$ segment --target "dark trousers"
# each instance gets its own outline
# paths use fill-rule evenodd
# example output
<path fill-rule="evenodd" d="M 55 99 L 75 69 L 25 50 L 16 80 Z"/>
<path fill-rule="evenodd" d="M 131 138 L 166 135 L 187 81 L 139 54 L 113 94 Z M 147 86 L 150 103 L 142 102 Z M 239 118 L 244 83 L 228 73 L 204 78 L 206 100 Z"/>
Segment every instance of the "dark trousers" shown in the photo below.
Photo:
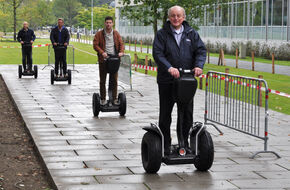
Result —
<path fill-rule="evenodd" d="M 175 103 L 173 96 L 173 84 L 158 84 L 159 92 L 159 104 L 160 108 L 159 113 L 159 126 L 164 136 L 164 146 L 165 150 L 168 150 L 171 144 L 171 137 L 170 128 L 172 119 L 171 115 L 173 107 Z M 178 104 L 178 109 L 183 112 L 182 117 L 178 115 L 177 127 L 177 131 L 180 131 L 181 126 L 182 128 L 184 140 L 184 144 L 187 148 L 188 146 L 188 135 L 191 127 L 193 123 L 193 101 L 191 100 L 192 101 L 188 104 L 184 105 Z M 178 137 L 181 135 L 177 135 Z"/>
<path fill-rule="evenodd" d="M 24 70 L 29 69 L 27 70 L 32 70 L 32 46 L 23 46 L 22 49 L 22 62 Z M 28 69 L 27 67 L 28 65 Z"/>
<path fill-rule="evenodd" d="M 99 69 L 100 85 L 100 89 L 101 99 L 104 100 L 106 99 L 106 81 L 107 73 L 106 64 L 104 63 L 99 62 Z M 114 101 L 117 97 L 118 78 L 118 72 L 117 72 L 113 74 L 109 74 L 109 92 L 112 92 L 112 98 Z"/>
<path fill-rule="evenodd" d="M 59 68 L 60 64 L 62 68 L 62 72 L 64 76 L 67 72 L 67 68 L 66 55 L 66 49 L 64 48 L 56 48 L 54 49 L 55 55 L 55 74 L 58 75 L 59 73 Z"/>

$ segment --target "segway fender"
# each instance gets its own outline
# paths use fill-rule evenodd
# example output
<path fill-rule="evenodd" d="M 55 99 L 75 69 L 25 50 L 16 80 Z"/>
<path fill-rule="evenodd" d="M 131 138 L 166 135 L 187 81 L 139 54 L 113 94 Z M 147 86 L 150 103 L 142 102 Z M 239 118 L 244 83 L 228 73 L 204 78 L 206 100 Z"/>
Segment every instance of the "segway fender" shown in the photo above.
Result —
<path fill-rule="evenodd" d="M 150 132 L 153 132 L 159 135 L 160 137 L 163 136 L 161 130 L 157 127 L 158 126 L 152 123 L 151 124 L 150 126 L 143 127 L 143 130 Z"/>
<path fill-rule="evenodd" d="M 150 126 L 143 127 L 143 130 L 157 134 L 161 139 L 162 145 L 162 157 L 164 157 L 164 137 L 159 127 L 155 124 L 154 125 L 152 122 Z"/>
<path fill-rule="evenodd" d="M 206 131 L 206 125 L 205 127 L 204 123 L 199 122 L 195 122 L 193 126 L 191 128 L 189 132 L 189 136 L 194 136 L 195 142 L 195 147 L 192 147 L 194 150 L 196 157 L 198 154 L 198 141 L 200 134 L 204 133 L 205 129 Z"/>

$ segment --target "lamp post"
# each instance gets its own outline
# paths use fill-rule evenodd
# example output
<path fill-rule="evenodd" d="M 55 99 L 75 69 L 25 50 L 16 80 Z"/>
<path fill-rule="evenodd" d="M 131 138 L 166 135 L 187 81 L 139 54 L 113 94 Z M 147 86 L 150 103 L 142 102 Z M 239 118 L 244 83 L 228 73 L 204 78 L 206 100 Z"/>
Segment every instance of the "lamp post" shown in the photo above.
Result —
<path fill-rule="evenodd" d="M 91 0 L 91 35 L 93 35 L 93 0 Z"/>

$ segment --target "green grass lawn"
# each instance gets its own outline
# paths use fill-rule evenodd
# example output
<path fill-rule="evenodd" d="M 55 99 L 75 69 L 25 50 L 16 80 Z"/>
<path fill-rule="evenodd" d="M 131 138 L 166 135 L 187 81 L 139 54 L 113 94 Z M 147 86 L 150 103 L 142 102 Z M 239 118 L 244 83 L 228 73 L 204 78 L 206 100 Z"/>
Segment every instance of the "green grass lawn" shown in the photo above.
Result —
<path fill-rule="evenodd" d="M 221 72 L 225 72 L 225 68 L 230 68 L 230 73 L 233 74 L 245 76 L 258 78 L 258 75 L 262 75 L 265 80 L 266 80 L 269 87 L 269 88 L 290 94 L 290 77 L 288 76 L 276 74 L 275 75 L 268 73 L 264 72 L 248 71 L 250 70 L 241 69 L 237 69 L 232 67 L 224 66 L 218 66 L 214 64 L 206 64 L 204 68 L 204 73 L 207 73 L 209 70 Z M 290 98 L 284 97 L 270 93 L 269 96 L 269 108 L 275 111 L 283 113 L 290 115 Z M 157 72 L 152 71 L 148 71 L 148 74 L 152 76 L 156 76 Z M 138 72 L 145 73 L 145 70 L 141 69 L 138 69 Z M 203 79 L 203 89 L 205 89 L 205 79 Z"/>
<path fill-rule="evenodd" d="M 255 57 L 254 61 L 257 62 L 261 63 L 272 64 L 272 60 L 258 57 Z M 276 60 L 275 59 L 275 64 L 278 65 L 290 66 L 290 61 Z M 236 57 L 235 55 L 234 55 L 225 54 L 225 59 L 234 59 L 235 61 Z M 252 57 L 247 56 L 247 57 L 243 59 L 239 58 L 239 60 L 245 61 L 252 62 Z M 210 56 L 213 57 L 219 57 L 219 54 L 217 53 L 210 53 Z"/>
<path fill-rule="evenodd" d="M 21 54 L 21 48 L 14 49 L 10 48 L 1 48 L 0 51 L 0 64 L 21 64 L 22 55 Z M 36 64 L 47 64 L 48 62 L 48 47 L 36 47 L 38 48 L 33 48 L 33 63 Z M 75 64 L 95 64 L 97 61 L 97 57 L 81 52 L 77 50 L 75 50 Z M 77 48 L 87 51 L 91 53 L 96 54 L 91 45 L 82 44 L 80 43 L 76 43 L 72 42 L 71 45 L 73 45 Z M 0 46 L 16 46 L 21 47 L 20 43 L 16 42 L 0 42 Z M 51 42 L 47 39 L 36 39 L 34 45 L 46 44 Z"/>
<path fill-rule="evenodd" d="M 267 82 L 269 86 L 269 88 L 290 94 L 290 77 L 288 76 L 276 74 L 274 75 L 269 73 L 253 71 L 242 69 L 237 69 L 232 67 L 224 66 L 219 66 L 212 64 L 206 64 L 204 69 L 204 73 L 210 70 L 224 72 L 226 68 L 230 68 L 230 73 L 245 76 L 254 77 L 258 78 L 258 75 L 262 75 Z M 290 115 L 290 98 L 288 98 L 272 94 L 270 94 L 270 98 L 269 105 L 270 109 Z M 0 64 L 21 64 L 21 49 L 5 49 L 1 48 L 0 51 Z M 77 50 L 75 50 L 75 64 L 95 64 L 97 61 L 97 57 Z M 33 49 L 33 57 L 34 63 L 39 64 L 47 64 L 48 60 L 47 56 L 48 48 L 46 47 L 39 47 Z M 71 45 L 74 45 L 75 47 L 90 53 L 97 54 L 93 49 L 92 45 L 79 43 L 75 42 L 71 42 Z M 10 42 L 0 42 L 0 46 L 20 46 L 20 43 Z M 151 54 L 141 53 L 137 53 L 139 59 L 144 59 L 147 54 L 149 59 L 153 59 Z M 43 44 L 49 43 L 49 40 L 37 39 L 34 45 Z M 134 60 L 134 51 L 126 51 L 126 53 L 131 55 L 131 59 Z M 156 76 L 156 72 L 152 71 L 148 71 L 149 75 Z M 139 72 L 145 72 L 141 69 L 138 69 Z"/>
<path fill-rule="evenodd" d="M 272 64 L 272 60 L 258 57 L 256 57 L 255 60 L 255 62 L 265 63 L 270 64 Z M 275 60 L 275 64 L 280 65 L 290 66 L 290 61 L 279 60 Z M 225 54 L 225 58 L 228 59 L 234 59 L 235 61 L 236 57 L 235 55 Z M 252 62 L 252 58 L 248 56 L 247 57 L 243 59 L 239 58 L 239 60 Z M 219 57 L 219 54 L 217 53 L 210 53 L 210 56 L 215 57 Z M 131 42 L 131 51 L 134 51 L 135 44 L 134 43 L 132 44 Z M 147 48 L 147 45 L 144 45 L 141 47 L 146 48 Z M 140 44 L 135 45 L 138 47 L 140 47 Z M 150 45 L 149 48 L 152 49 L 152 45 Z M 129 44 L 130 43 L 126 43 L 127 47 Z"/>

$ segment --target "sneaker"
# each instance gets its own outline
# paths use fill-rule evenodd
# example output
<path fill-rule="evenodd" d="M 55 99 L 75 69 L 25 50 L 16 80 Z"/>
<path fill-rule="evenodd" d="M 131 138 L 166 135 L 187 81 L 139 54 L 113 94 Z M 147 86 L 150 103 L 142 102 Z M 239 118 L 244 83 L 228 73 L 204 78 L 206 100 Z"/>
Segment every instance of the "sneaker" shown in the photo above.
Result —
<path fill-rule="evenodd" d="M 66 79 L 68 76 L 68 74 L 65 74 Z"/>
<path fill-rule="evenodd" d="M 118 99 L 115 99 L 113 102 L 114 105 L 118 105 L 119 103 Z"/>
<path fill-rule="evenodd" d="M 106 105 L 107 101 L 105 100 L 101 100 L 100 104 L 102 105 Z"/>

